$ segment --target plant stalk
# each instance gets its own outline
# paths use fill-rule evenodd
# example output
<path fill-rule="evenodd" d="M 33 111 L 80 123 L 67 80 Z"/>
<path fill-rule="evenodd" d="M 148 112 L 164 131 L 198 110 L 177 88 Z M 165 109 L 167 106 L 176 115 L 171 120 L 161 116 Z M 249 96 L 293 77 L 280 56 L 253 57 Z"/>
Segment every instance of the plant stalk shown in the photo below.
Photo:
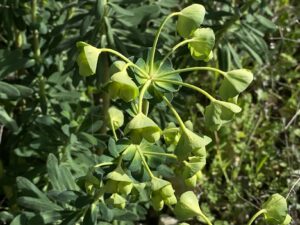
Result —
<path fill-rule="evenodd" d="M 183 82 L 171 80 L 163 79 L 155 79 L 155 81 L 166 82 L 178 85 L 184 86 L 197 91 L 198 92 L 204 95 L 211 101 L 216 101 L 216 99 L 207 92 L 200 88 L 196 86 Z"/>
<path fill-rule="evenodd" d="M 198 42 L 199 41 L 195 40 L 192 38 L 193 39 L 188 39 L 184 40 L 181 42 L 180 42 L 173 47 L 165 56 L 160 63 L 159 67 L 158 67 L 157 71 L 159 71 L 159 70 L 163 64 L 168 58 L 171 54 L 175 52 L 178 48 L 183 46 L 188 43 L 194 42 Z"/>
<path fill-rule="evenodd" d="M 255 219 L 261 215 L 262 214 L 266 213 L 266 209 L 262 209 L 260 210 L 252 216 L 252 217 L 247 224 L 247 225 L 251 225 L 255 220 Z"/>
<path fill-rule="evenodd" d="M 145 76 L 148 77 L 150 76 L 143 70 L 138 66 L 133 63 L 132 61 L 122 54 L 112 49 L 106 48 L 102 48 L 98 50 L 102 51 L 99 53 L 104 52 L 108 52 L 113 54 L 117 56 L 129 64 L 128 66 L 131 66 L 135 68 Z"/>
<path fill-rule="evenodd" d="M 161 77 L 164 76 L 180 73 L 194 71 L 199 71 L 197 70 L 202 71 L 200 70 L 207 71 L 213 71 L 219 73 L 224 76 L 228 75 L 223 71 L 215 68 L 209 67 L 190 67 L 188 68 L 180 69 L 165 73 L 164 73 L 160 75 Z"/>
<path fill-rule="evenodd" d="M 151 80 L 147 80 L 143 87 L 142 87 L 139 97 L 138 113 L 142 113 L 143 105 L 143 98 L 146 91 L 149 87 L 151 83 Z"/>
<path fill-rule="evenodd" d="M 145 168 L 150 176 L 152 178 L 154 178 L 155 177 L 152 172 L 148 165 L 142 152 L 143 151 L 141 151 L 139 146 L 137 146 L 137 150 L 142 160 L 143 165 L 144 163 Z"/>
<path fill-rule="evenodd" d="M 150 61 L 150 65 L 149 74 L 151 75 L 153 71 L 154 62 L 156 47 L 157 47 L 158 39 L 162 30 L 162 29 L 168 20 L 174 16 L 176 16 L 180 14 L 180 12 L 174 12 L 176 13 L 172 13 L 165 18 L 161 24 L 156 34 L 153 45 L 151 50 Z"/>
<path fill-rule="evenodd" d="M 173 113 L 177 120 L 180 126 L 180 127 L 184 132 L 186 129 L 185 125 L 184 123 L 179 115 L 176 110 L 165 96 L 161 96 L 168 106 Z"/>

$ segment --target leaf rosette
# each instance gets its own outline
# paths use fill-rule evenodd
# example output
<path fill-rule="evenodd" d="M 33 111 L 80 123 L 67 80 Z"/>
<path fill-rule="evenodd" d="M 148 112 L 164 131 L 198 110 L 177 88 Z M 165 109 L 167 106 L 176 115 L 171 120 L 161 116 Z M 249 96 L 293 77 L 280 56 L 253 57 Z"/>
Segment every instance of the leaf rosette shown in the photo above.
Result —
<path fill-rule="evenodd" d="M 177 73 L 173 74 L 167 74 L 174 71 L 174 69 L 170 60 L 167 60 L 163 62 L 159 60 L 157 60 L 154 64 L 153 71 L 152 69 L 152 74 L 149 74 L 150 70 L 149 66 L 147 62 L 149 61 L 148 58 L 145 62 L 145 60 L 141 58 L 137 60 L 136 65 L 140 67 L 146 73 L 140 73 L 142 72 L 136 70 L 135 72 L 137 81 L 142 85 L 145 84 L 148 79 L 152 79 L 151 85 L 149 89 L 149 93 L 153 96 L 158 96 L 153 92 L 158 91 L 159 93 L 163 93 L 174 92 L 178 91 L 178 87 L 170 82 L 164 81 L 162 80 L 166 80 L 177 81 L 181 82 L 182 80 L 181 76 Z M 148 76 L 145 75 L 148 74 Z"/>

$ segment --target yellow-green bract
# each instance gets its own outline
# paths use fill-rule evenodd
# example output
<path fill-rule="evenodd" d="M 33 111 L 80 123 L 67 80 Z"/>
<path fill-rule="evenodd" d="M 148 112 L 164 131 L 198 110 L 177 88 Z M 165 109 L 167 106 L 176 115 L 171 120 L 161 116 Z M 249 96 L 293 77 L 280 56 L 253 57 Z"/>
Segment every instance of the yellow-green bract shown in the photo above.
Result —
<path fill-rule="evenodd" d="M 192 37 L 193 41 L 188 44 L 192 57 L 197 60 L 202 60 L 207 61 L 211 59 L 212 57 L 212 50 L 214 46 L 215 42 L 215 36 L 213 30 L 209 28 L 198 28 L 193 32 Z"/>
<path fill-rule="evenodd" d="M 155 142 L 159 140 L 161 134 L 161 130 L 153 120 L 146 116 L 142 113 L 139 113 L 128 123 L 125 129 L 125 134 L 130 134 L 131 138 L 134 143 L 138 143 L 142 141 L 143 138 L 147 140 L 149 142 Z"/>
<path fill-rule="evenodd" d="M 97 66 L 98 58 L 101 51 L 101 50 L 94 47 L 84 42 L 78 42 L 77 44 L 77 48 L 78 48 L 80 52 L 77 58 L 77 63 L 79 67 L 79 74 L 83 76 L 89 76 L 95 74 Z"/>
<path fill-rule="evenodd" d="M 188 38 L 193 31 L 199 27 L 202 23 L 204 19 L 205 13 L 205 8 L 200 4 L 193 4 L 181 10 L 181 11 L 178 17 L 177 26 L 177 30 L 180 35 L 185 38 Z"/>

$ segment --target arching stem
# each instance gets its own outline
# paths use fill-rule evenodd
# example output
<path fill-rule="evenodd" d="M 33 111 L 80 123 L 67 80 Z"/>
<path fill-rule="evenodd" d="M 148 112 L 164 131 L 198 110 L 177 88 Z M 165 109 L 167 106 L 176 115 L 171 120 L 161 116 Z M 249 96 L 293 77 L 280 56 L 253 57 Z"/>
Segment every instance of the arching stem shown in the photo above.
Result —
<path fill-rule="evenodd" d="M 204 95 L 211 101 L 216 101 L 216 99 L 207 92 L 200 88 L 194 85 L 189 84 L 184 82 L 177 81 L 164 79 L 155 79 L 155 81 L 165 82 L 174 84 L 184 86 L 194 90 Z"/>
<path fill-rule="evenodd" d="M 224 76 L 227 76 L 227 73 L 221 70 L 215 68 L 209 67 L 192 67 L 188 68 L 180 69 L 165 73 L 161 74 L 160 73 L 160 77 L 167 76 L 169 75 L 181 73 L 193 71 L 211 71 L 219 73 Z"/>
<path fill-rule="evenodd" d="M 184 123 L 174 107 L 172 105 L 170 102 L 165 96 L 161 95 L 161 96 L 168 106 L 176 118 L 180 126 L 180 127 L 183 131 L 184 133 L 186 129 L 186 128 Z"/>
<path fill-rule="evenodd" d="M 251 225 L 255 220 L 256 218 L 262 214 L 266 213 L 266 209 L 262 209 L 260 210 L 255 214 L 254 214 L 247 224 L 247 225 Z"/>
<path fill-rule="evenodd" d="M 144 165 L 144 166 L 148 173 L 151 178 L 154 178 L 155 177 L 152 172 L 148 165 L 142 152 L 139 146 L 137 146 L 137 151 L 139 154 L 142 160 L 142 162 Z"/>
<path fill-rule="evenodd" d="M 163 64 L 168 58 L 171 54 L 175 52 L 178 48 L 183 46 L 187 44 L 188 43 L 195 42 L 199 42 L 199 41 L 192 38 L 193 39 L 188 39 L 184 40 L 181 42 L 175 45 L 165 56 L 160 63 L 159 67 L 158 67 L 157 71 L 159 71 L 159 70 Z"/>
<path fill-rule="evenodd" d="M 146 91 L 149 87 L 151 83 L 151 80 L 147 80 L 143 87 L 142 87 L 139 97 L 138 113 L 142 113 L 143 105 L 143 98 Z"/>
<path fill-rule="evenodd" d="M 176 13 L 172 13 L 165 18 L 161 24 L 155 36 L 154 42 L 151 50 L 150 59 L 150 66 L 149 73 L 151 76 L 153 69 L 154 61 L 156 48 L 157 46 L 159 36 L 162 30 L 162 29 L 168 20 L 174 16 L 176 16 L 180 14 L 180 12 L 174 12 Z"/>
<path fill-rule="evenodd" d="M 117 56 L 129 64 L 127 65 L 135 68 L 145 76 L 148 77 L 150 76 L 143 70 L 138 66 L 136 65 L 129 59 L 120 53 L 112 49 L 106 48 L 103 48 L 99 49 L 101 54 L 101 52 L 108 52 L 113 54 Z"/>

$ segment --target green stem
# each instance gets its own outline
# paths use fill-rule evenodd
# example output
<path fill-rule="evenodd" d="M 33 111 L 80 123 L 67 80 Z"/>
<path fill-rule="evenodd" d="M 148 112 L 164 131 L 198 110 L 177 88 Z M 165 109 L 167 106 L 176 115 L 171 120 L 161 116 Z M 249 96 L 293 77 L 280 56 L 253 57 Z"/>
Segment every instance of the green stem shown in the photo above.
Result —
<path fill-rule="evenodd" d="M 34 29 L 33 32 L 33 40 L 34 56 L 35 59 L 39 64 L 40 60 L 40 54 L 39 37 L 39 33 L 37 29 Z M 37 6 L 38 8 L 37 1 L 38 0 L 32 0 L 31 5 L 31 9 L 32 23 L 35 24 L 36 22 Z"/>
<path fill-rule="evenodd" d="M 152 178 L 154 178 L 155 177 L 151 171 L 151 170 L 148 165 L 142 152 L 143 151 L 141 151 L 139 146 L 137 146 L 137 150 L 142 160 L 143 165 L 144 163 L 145 168 L 150 176 Z"/>
<path fill-rule="evenodd" d="M 93 167 L 95 168 L 105 166 L 111 165 L 115 164 L 112 162 L 105 162 L 98 164 Z"/>
<path fill-rule="evenodd" d="M 184 86 L 197 91 L 198 92 L 204 95 L 211 101 L 216 101 L 216 99 L 207 92 L 202 89 L 198 87 L 184 82 L 171 80 L 163 79 L 155 79 L 154 81 L 166 82 L 178 85 Z"/>
<path fill-rule="evenodd" d="M 120 53 L 112 49 L 106 48 L 100 48 L 100 53 L 103 52 L 108 52 L 113 54 L 117 56 L 122 59 L 130 65 L 127 66 L 131 66 L 135 68 L 145 76 L 148 77 L 150 76 L 143 70 L 138 66 L 136 65 L 129 59 Z"/>
<path fill-rule="evenodd" d="M 143 151 L 143 154 L 150 155 L 164 156 L 172 158 L 177 159 L 177 156 L 173 154 L 163 153 L 157 152 L 153 152 Z"/>
<path fill-rule="evenodd" d="M 251 225 L 257 217 L 261 215 L 262 214 L 266 213 L 267 212 L 266 209 L 262 209 L 260 210 L 252 216 L 252 217 L 247 224 L 247 225 Z"/>
<path fill-rule="evenodd" d="M 199 216 L 203 218 L 208 225 L 212 225 L 212 223 L 205 214 L 201 211 L 200 210 Z"/>
<path fill-rule="evenodd" d="M 143 87 L 142 88 L 139 96 L 139 100 L 138 113 L 142 113 L 143 99 L 144 95 L 146 91 L 149 87 L 151 83 L 151 80 L 147 80 Z"/>
<path fill-rule="evenodd" d="M 221 74 L 226 77 L 227 73 L 221 70 L 215 68 L 209 67 L 190 67 L 188 68 L 180 69 L 165 73 L 161 74 L 160 73 L 160 77 L 166 76 L 169 75 L 181 73 L 186 72 L 202 70 L 207 71 L 213 71 Z"/>
<path fill-rule="evenodd" d="M 161 24 L 156 34 L 153 45 L 151 50 L 150 61 L 150 66 L 149 73 L 151 76 L 152 72 L 154 63 L 155 54 L 155 52 L 157 45 L 159 36 L 162 30 L 162 29 L 166 23 L 171 17 L 176 16 L 180 14 L 180 12 L 174 12 L 176 13 L 172 13 L 165 18 Z"/>
<path fill-rule="evenodd" d="M 110 123 L 113 134 L 115 141 L 118 141 L 118 137 L 117 137 L 115 129 L 113 123 L 112 119 L 110 119 Z"/>
<path fill-rule="evenodd" d="M 159 71 L 159 70 L 163 64 L 171 54 L 175 52 L 179 47 L 183 46 L 188 43 L 193 42 L 200 42 L 194 39 L 187 39 L 185 40 L 184 40 L 181 42 L 175 45 L 165 56 L 160 63 L 159 67 L 158 67 L 157 71 Z"/>
<path fill-rule="evenodd" d="M 185 131 L 186 129 L 185 125 L 181 118 L 177 112 L 176 110 L 165 96 L 161 95 L 163 99 L 166 103 L 170 109 L 173 113 L 177 120 L 182 130 Z"/>

